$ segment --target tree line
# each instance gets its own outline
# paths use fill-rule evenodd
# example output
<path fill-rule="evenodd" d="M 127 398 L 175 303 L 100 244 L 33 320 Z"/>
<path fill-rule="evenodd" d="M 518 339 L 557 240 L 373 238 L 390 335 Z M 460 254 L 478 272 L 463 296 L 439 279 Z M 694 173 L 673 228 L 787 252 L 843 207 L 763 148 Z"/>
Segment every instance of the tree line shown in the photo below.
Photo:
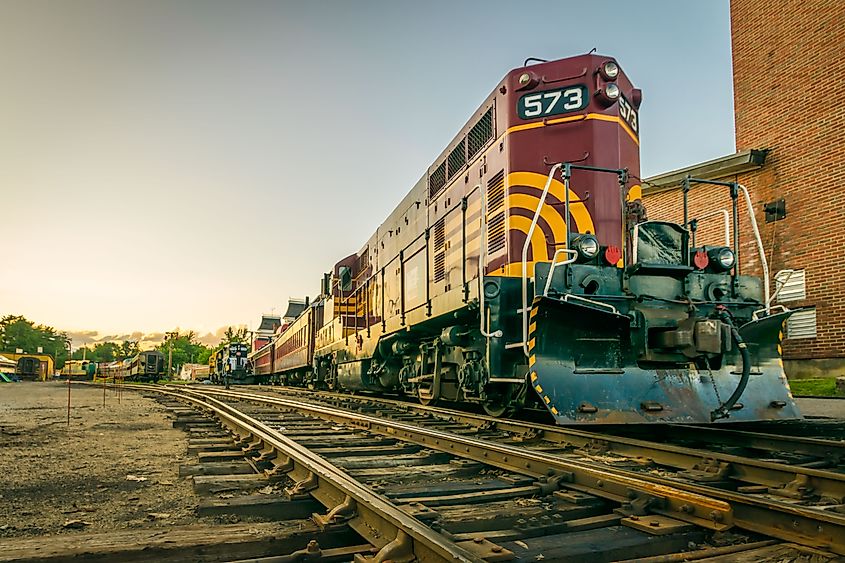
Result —
<path fill-rule="evenodd" d="M 28 354 L 38 354 L 39 347 L 42 353 L 53 357 L 57 368 L 61 368 L 67 358 L 67 352 L 66 343 L 68 339 L 67 333 L 59 331 L 52 327 L 44 325 L 36 324 L 22 316 L 14 315 L 5 315 L 0 320 L 0 352 L 14 353 L 19 349 Z"/>
<path fill-rule="evenodd" d="M 68 335 L 49 326 L 36 324 L 22 316 L 6 315 L 0 319 L 0 355 L 4 352 L 14 353 L 18 348 L 29 354 L 37 354 L 40 346 L 43 354 L 54 357 L 56 369 L 61 369 L 67 359 L 66 343 L 69 339 Z M 172 353 L 172 363 L 175 372 L 186 363 L 206 364 L 215 348 L 232 343 L 248 343 L 248 332 L 246 328 L 228 327 L 218 347 L 212 347 L 199 342 L 197 334 L 193 331 L 169 333 L 171 337 L 154 348 L 167 356 Z M 139 341 L 124 340 L 120 342 L 99 342 L 74 349 L 70 359 L 80 360 L 84 359 L 98 363 L 116 361 L 133 357 L 140 352 Z"/>

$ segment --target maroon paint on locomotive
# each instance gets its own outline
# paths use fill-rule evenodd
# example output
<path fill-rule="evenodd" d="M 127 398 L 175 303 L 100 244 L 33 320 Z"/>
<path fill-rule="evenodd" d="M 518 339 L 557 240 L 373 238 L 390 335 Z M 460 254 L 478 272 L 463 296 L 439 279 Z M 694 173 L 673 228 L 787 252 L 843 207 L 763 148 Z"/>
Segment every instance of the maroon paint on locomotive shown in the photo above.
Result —
<path fill-rule="evenodd" d="M 584 55 L 515 69 L 509 72 L 499 86 L 499 93 L 503 93 L 507 123 L 499 125 L 499 131 L 508 131 L 508 172 L 533 172 L 547 176 L 553 164 L 561 162 L 616 169 L 627 169 L 629 174 L 627 189 L 640 185 L 640 169 L 637 109 L 642 96 L 621 69 L 613 82 L 619 87 L 623 101 L 604 101 L 599 93 L 608 82 L 599 71 L 604 63 L 616 59 L 597 55 Z M 571 179 L 571 189 L 585 205 L 593 221 L 599 243 L 605 246 L 621 246 L 624 207 L 617 176 L 574 170 Z M 521 119 L 517 110 L 519 98 L 527 94 L 578 85 L 587 86 L 589 104 L 582 110 L 543 118 Z M 508 262 L 519 263 L 526 234 L 511 229 Z M 532 78 L 526 86 L 520 85 L 519 78 L 526 73 Z M 548 253 L 551 258 L 555 250 L 554 241 L 548 241 Z M 632 199 L 640 198 L 638 187 L 629 194 Z M 517 193 L 525 188 L 509 186 L 510 193 Z M 511 209 L 511 214 L 520 214 L 520 209 Z M 532 128 L 522 128 L 529 124 L 539 125 Z M 562 215 L 564 210 L 561 205 L 556 207 Z M 546 203 L 556 203 L 551 196 Z M 574 218 L 570 226 L 575 231 Z"/>

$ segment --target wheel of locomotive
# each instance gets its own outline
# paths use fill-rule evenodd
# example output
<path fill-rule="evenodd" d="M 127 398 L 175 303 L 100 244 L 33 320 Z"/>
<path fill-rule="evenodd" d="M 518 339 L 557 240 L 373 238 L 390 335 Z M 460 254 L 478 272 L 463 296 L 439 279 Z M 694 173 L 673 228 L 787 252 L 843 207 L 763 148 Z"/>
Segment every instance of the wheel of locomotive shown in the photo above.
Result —
<path fill-rule="evenodd" d="M 433 407 L 438 405 L 440 402 L 439 398 L 425 398 L 419 394 L 419 389 L 416 395 L 420 403 L 424 406 L 429 406 Z"/>
<path fill-rule="evenodd" d="M 517 412 L 518 408 L 514 401 L 514 392 L 510 385 L 502 389 L 495 389 L 487 392 L 485 398 L 482 402 L 482 406 L 487 414 L 492 417 L 500 418 L 504 418 L 512 416 Z"/>
<path fill-rule="evenodd" d="M 504 403 L 496 400 L 489 400 L 482 403 L 484 410 L 488 416 L 499 418 L 506 418 L 515 414 L 516 410 L 508 401 Z"/>
<path fill-rule="evenodd" d="M 333 356 L 332 359 L 327 363 L 326 372 L 325 384 L 327 389 L 331 391 L 335 391 L 338 389 L 337 380 L 337 366 L 336 361 Z"/>

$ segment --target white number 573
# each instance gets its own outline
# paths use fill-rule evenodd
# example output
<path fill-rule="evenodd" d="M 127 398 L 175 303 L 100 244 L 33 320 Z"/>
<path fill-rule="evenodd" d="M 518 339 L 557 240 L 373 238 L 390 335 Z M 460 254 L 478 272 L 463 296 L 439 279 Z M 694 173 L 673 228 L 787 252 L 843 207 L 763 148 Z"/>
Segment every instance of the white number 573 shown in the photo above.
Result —
<path fill-rule="evenodd" d="M 578 87 L 563 90 L 549 91 L 530 95 L 523 98 L 524 109 L 523 113 L 525 117 L 535 117 L 543 115 L 550 115 L 580 109 L 583 105 L 583 88 Z"/>

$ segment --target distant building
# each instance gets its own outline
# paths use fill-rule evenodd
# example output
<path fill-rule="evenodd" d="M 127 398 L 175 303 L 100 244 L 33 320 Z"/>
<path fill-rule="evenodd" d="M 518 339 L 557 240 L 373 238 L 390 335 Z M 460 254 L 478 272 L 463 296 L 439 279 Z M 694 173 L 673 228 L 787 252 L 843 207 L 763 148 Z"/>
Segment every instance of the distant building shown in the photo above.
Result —
<path fill-rule="evenodd" d="M 179 380 L 196 381 L 207 379 L 209 376 L 209 366 L 204 364 L 187 363 L 182 366 L 179 375 Z"/>
<path fill-rule="evenodd" d="M 290 298 L 288 304 L 287 310 L 283 317 L 283 320 L 285 324 L 292 322 L 308 307 L 309 301 L 308 296 L 304 299 Z"/>
<path fill-rule="evenodd" d="M 262 315 L 261 321 L 258 328 L 255 330 L 252 346 L 252 351 L 255 351 L 261 348 L 270 342 L 277 329 L 281 328 L 282 322 L 281 316 L 273 315 Z"/>
<path fill-rule="evenodd" d="M 16 362 L 0 354 L 0 372 L 9 372 L 14 373 L 16 365 Z"/>

